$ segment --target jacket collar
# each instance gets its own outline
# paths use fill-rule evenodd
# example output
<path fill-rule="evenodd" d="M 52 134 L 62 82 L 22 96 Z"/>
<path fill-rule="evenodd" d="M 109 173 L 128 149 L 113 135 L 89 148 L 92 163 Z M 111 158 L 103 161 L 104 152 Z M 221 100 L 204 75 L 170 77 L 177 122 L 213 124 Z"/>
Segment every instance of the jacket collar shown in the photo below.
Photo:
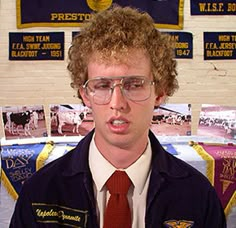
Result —
<path fill-rule="evenodd" d="M 183 162 L 177 162 L 180 160 L 166 151 L 162 146 L 154 134 L 150 131 L 149 134 L 152 150 L 152 172 L 161 174 L 165 174 L 170 177 L 175 178 L 180 178 L 188 176 L 188 172 L 186 171 L 186 167 L 182 166 Z"/>
<path fill-rule="evenodd" d="M 165 174 L 173 178 L 180 178 L 184 177 L 188 175 L 186 169 L 181 166 L 182 163 L 177 162 L 177 159 L 172 155 L 165 151 L 154 134 L 150 130 L 149 134 L 152 150 L 152 161 L 151 168 L 154 175 L 158 173 L 161 174 Z M 79 173 L 83 173 L 90 172 L 88 161 L 88 156 L 90 143 L 94 134 L 94 130 L 93 130 L 85 136 L 72 151 L 68 152 L 67 156 L 70 161 L 68 164 L 71 164 L 67 167 L 64 167 L 63 175 L 67 176 L 71 176 L 75 175 Z"/>
<path fill-rule="evenodd" d="M 90 171 L 88 161 L 88 156 L 90 143 L 92 139 L 94 132 L 94 130 L 93 130 L 87 134 L 83 139 L 79 141 L 78 145 L 72 150 L 65 155 L 65 156 L 69 156 L 68 158 L 70 161 L 66 164 L 70 164 L 69 165 L 68 167 L 65 167 L 63 174 L 65 176 L 73 176 L 80 173 L 90 173 Z"/>

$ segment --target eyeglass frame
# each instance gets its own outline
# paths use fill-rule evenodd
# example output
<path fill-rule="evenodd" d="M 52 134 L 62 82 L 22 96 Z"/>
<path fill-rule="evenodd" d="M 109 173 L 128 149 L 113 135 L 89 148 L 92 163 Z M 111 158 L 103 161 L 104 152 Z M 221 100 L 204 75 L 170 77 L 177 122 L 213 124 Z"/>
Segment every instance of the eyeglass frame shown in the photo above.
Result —
<path fill-rule="evenodd" d="M 137 75 L 133 75 L 131 76 L 127 76 L 101 77 L 97 77 L 89 79 L 82 85 L 82 87 L 85 91 L 88 96 L 91 94 L 89 93 L 91 92 L 95 93 L 88 85 L 90 81 L 100 80 L 104 79 L 105 80 L 110 80 L 113 82 L 112 87 L 109 88 L 110 92 L 111 91 L 109 99 L 105 102 L 101 103 L 94 102 L 99 105 L 104 105 L 109 103 L 112 97 L 113 92 L 116 86 L 119 86 L 123 96 L 132 101 L 137 102 L 141 102 L 146 100 L 150 98 L 151 94 L 151 86 L 155 85 L 156 83 L 155 81 L 151 80 L 144 76 Z M 132 99 L 128 96 L 126 94 L 124 91 L 123 84 L 124 79 L 130 79 L 135 78 L 140 78 L 146 82 L 149 83 L 150 89 L 150 93 L 148 97 L 144 99 L 140 100 L 136 100 Z M 115 82 L 115 80 L 120 80 L 119 84 Z M 93 99 L 94 101 L 94 95 L 92 95 Z M 90 90 L 90 92 L 89 91 L 87 90 Z"/>

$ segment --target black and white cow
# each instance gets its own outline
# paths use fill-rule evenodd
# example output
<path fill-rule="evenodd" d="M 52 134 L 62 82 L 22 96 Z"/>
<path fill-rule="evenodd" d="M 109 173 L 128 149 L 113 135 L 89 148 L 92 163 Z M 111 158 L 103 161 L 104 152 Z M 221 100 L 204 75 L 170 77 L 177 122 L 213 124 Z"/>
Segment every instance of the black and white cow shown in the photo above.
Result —
<path fill-rule="evenodd" d="M 63 134 L 62 131 L 62 127 L 66 124 L 74 125 L 73 126 L 73 133 L 79 133 L 79 127 L 81 124 L 83 120 L 86 116 L 86 113 L 82 112 L 73 111 L 65 112 L 60 111 L 56 114 L 58 126 L 57 129 L 59 134 Z"/>
<path fill-rule="evenodd" d="M 30 111 L 26 111 L 26 112 L 15 113 L 9 112 L 3 112 L 3 118 L 5 129 L 8 129 L 9 133 L 14 134 L 20 134 L 19 129 L 20 126 L 22 126 L 24 133 L 25 136 L 29 135 L 29 136 L 31 135 L 30 130 L 29 124 L 31 119 L 31 113 Z"/>
<path fill-rule="evenodd" d="M 161 124 L 162 123 L 164 119 L 164 115 L 163 114 L 159 114 L 157 115 L 153 115 L 152 122 L 154 124 Z"/>

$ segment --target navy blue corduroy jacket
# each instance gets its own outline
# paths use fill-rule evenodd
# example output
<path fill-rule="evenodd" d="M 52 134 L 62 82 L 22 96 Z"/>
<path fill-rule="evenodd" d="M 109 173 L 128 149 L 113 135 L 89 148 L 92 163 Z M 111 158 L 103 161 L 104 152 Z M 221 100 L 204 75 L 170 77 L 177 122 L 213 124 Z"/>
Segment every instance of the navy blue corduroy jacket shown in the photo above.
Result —
<path fill-rule="evenodd" d="M 94 131 L 92 131 L 78 143 L 77 147 L 65 155 L 43 167 L 24 183 L 11 220 L 10 228 L 33 228 L 78 227 L 99 228 L 98 219 L 96 213 L 96 204 L 93 189 L 93 182 L 88 162 L 88 155 L 90 142 Z M 146 204 L 145 228 L 180 227 L 207 228 L 222 228 L 226 227 L 226 223 L 223 209 L 215 191 L 206 177 L 194 168 L 165 151 L 151 131 L 149 134 L 152 150 L 151 174 Z"/>

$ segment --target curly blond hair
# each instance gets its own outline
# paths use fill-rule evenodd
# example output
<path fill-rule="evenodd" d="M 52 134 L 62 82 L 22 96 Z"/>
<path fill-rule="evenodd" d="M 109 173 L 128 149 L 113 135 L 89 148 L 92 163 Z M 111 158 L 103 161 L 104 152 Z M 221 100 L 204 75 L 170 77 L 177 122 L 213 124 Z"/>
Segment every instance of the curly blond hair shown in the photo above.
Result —
<path fill-rule="evenodd" d="M 176 60 L 174 60 L 173 44 L 169 35 L 162 33 L 156 29 L 152 18 L 146 13 L 130 7 L 114 6 L 108 10 L 103 11 L 93 15 L 90 21 L 86 23 L 79 33 L 74 38 L 68 53 L 69 62 L 67 68 L 69 70 L 72 82 L 71 85 L 73 88 L 77 89 L 85 83 L 88 78 L 87 71 L 87 67 L 88 61 L 92 54 L 97 53 L 101 56 L 103 61 L 110 61 L 111 58 L 116 61 L 124 61 L 124 56 L 129 54 L 129 51 L 136 50 L 141 50 L 148 54 L 151 60 L 151 68 L 154 80 L 156 82 L 156 93 L 162 92 L 171 97 L 178 87 L 176 65 Z"/>

